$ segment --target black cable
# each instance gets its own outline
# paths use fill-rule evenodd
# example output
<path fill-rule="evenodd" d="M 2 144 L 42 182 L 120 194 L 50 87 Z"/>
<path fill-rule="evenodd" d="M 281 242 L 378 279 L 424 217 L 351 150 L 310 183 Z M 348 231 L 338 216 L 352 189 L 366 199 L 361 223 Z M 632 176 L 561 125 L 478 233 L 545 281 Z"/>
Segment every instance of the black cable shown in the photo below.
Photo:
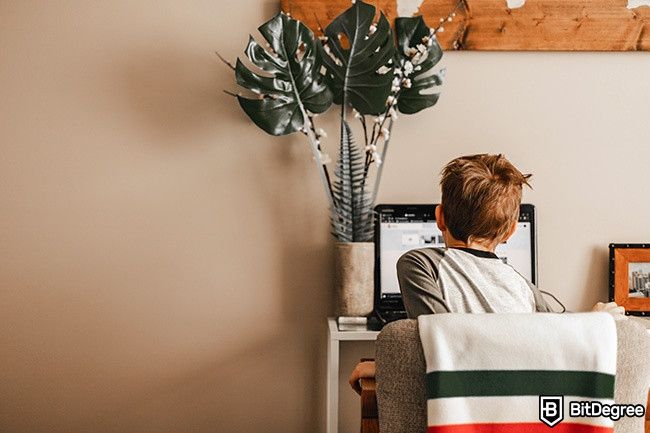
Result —
<path fill-rule="evenodd" d="M 380 322 L 381 326 L 385 325 L 387 322 L 387 318 L 386 320 L 378 309 L 374 311 L 375 315 Z"/>
<path fill-rule="evenodd" d="M 567 311 L 566 307 L 559 301 L 557 297 L 556 297 L 551 293 L 541 290 L 540 291 L 540 292 L 549 296 L 553 298 L 553 300 L 562 307 L 562 311 L 558 312 L 560 313 L 563 313 Z"/>

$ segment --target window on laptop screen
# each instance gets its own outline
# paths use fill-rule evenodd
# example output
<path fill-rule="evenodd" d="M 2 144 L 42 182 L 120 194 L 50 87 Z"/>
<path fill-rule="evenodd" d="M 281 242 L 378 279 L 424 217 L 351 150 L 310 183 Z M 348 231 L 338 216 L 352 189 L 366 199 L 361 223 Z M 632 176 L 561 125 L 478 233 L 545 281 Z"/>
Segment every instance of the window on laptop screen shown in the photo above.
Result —
<path fill-rule="evenodd" d="M 430 247 L 444 247 L 443 237 L 434 220 L 419 218 L 415 215 L 400 215 L 380 213 L 380 271 L 381 297 L 400 294 L 396 271 L 396 264 L 399 257 L 409 250 Z M 530 221 L 520 221 L 512 237 L 505 243 L 497 246 L 496 253 L 503 261 L 511 265 L 527 279 L 534 282 L 532 266 L 532 226 Z"/>

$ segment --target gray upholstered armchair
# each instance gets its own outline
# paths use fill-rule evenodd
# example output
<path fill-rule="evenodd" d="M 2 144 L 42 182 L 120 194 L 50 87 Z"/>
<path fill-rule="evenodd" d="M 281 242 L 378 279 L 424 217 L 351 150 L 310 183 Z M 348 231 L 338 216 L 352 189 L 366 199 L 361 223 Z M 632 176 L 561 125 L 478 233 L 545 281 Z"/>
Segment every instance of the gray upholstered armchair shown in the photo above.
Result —
<path fill-rule="evenodd" d="M 426 433 L 425 363 L 417 327 L 417 320 L 400 320 L 386 326 L 379 335 L 376 344 L 376 379 L 362 379 L 361 384 L 362 391 L 361 398 L 362 414 L 361 433 Z M 618 346 L 615 397 L 617 403 L 636 403 L 650 400 L 650 338 L 644 326 L 633 319 L 617 322 Z M 646 419 L 630 418 L 623 418 L 615 423 L 615 433 L 650 433 L 650 421 L 646 410 Z"/>

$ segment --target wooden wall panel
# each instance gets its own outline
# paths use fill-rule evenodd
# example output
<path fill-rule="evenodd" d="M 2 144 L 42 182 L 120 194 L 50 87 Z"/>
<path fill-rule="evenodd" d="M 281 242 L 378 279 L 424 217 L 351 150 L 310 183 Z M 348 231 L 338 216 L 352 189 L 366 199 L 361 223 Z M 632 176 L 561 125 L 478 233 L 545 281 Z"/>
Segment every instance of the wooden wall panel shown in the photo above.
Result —
<path fill-rule="evenodd" d="M 443 49 L 472 50 L 573 51 L 650 51 L 650 5 L 628 9 L 628 0 L 526 0 L 522 7 L 509 9 L 505 0 L 463 0 L 454 21 L 445 26 L 445 32 L 438 34 Z M 316 32 L 320 24 L 325 26 L 341 12 L 350 6 L 350 0 L 281 0 L 282 10 L 305 22 Z M 423 0 L 417 13 L 423 15 L 429 26 L 437 25 L 441 17 L 447 16 L 458 4 L 456 0 Z M 397 15 L 397 0 L 368 0 L 386 14 L 391 22 Z"/>

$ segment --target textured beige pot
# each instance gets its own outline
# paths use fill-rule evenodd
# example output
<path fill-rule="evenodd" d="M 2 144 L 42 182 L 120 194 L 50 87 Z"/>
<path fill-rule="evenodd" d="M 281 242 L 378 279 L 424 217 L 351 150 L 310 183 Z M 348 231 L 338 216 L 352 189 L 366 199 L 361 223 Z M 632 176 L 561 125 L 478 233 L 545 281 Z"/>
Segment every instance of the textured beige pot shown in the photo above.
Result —
<path fill-rule="evenodd" d="M 337 315 L 342 316 L 365 316 L 373 312 L 374 296 L 374 242 L 356 242 L 350 243 L 336 242 L 335 247 L 335 275 L 337 306 Z"/>

